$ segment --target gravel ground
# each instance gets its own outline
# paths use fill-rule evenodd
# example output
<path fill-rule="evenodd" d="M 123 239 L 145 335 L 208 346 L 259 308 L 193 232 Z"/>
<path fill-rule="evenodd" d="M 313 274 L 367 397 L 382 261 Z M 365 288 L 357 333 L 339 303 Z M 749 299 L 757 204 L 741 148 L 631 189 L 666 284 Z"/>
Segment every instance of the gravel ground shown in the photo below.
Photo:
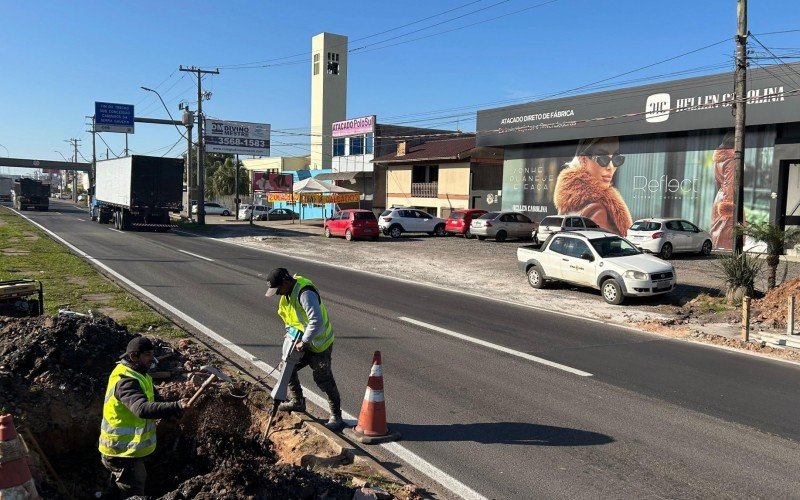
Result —
<path fill-rule="evenodd" d="M 319 260 L 345 267 L 466 291 L 548 310 L 573 311 L 578 315 L 628 325 L 632 322 L 661 322 L 676 317 L 679 307 L 701 294 L 720 295 L 725 286 L 712 257 L 702 257 L 698 255 L 677 255 L 672 260 L 678 276 L 678 285 L 672 293 L 653 298 L 628 298 L 622 306 L 609 305 L 603 301 L 599 291 L 562 284 L 552 284 L 541 291 L 530 287 L 523 272 L 516 267 L 516 249 L 531 242 L 512 241 L 502 242 L 469 240 L 456 236 L 438 238 L 425 235 L 405 235 L 397 239 L 381 236 L 378 242 L 364 241 L 349 242 L 341 238 L 325 239 L 320 221 L 291 222 L 287 221 L 257 222 L 252 228 L 246 223 L 229 218 L 208 216 L 208 224 L 213 224 L 212 236 L 248 246 Z M 785 267 L 789 278 L 800 275 L 800 262 L 789 262 L 780 266 L 779 281 Z M 738 326 L 730 327 L 730 335 L 738 335 Z M 762 290 L 766 289 L 765 277 L 757 286 Z"/>

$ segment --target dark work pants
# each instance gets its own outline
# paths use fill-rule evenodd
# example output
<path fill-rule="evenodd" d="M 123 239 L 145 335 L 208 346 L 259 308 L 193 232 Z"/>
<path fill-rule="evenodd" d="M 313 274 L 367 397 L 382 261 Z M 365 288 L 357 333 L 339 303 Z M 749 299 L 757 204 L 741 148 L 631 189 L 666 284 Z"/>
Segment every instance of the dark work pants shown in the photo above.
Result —
<path fill-rule="evenodd" d="M 110 457 L 102 454 L 102 463 L 111 473 L 111 479 L 122 494 L 122 498 L 126 498 L 137 495 L 144 496 L 145 492 L 145 485 L 147 476 L 143 458 Z"/>
<path fill-rule="evenodd" d="M 310 366 L 313 374 L 313 379 L 318 387 L 326 394 L 331 413 L 335 415 L 341 415 L 341 405 L 340 396 L 332 371 L 332 346 L 320 353 L 311 352 L 307 346 L 302 358 L 297 364 L 294 369 L 289 382 L 288 387 L 289 396 L 293 399 L 298 399 L 303 397 L 302 389 L 298 375 L 298 371 L 306 366 Z"/>

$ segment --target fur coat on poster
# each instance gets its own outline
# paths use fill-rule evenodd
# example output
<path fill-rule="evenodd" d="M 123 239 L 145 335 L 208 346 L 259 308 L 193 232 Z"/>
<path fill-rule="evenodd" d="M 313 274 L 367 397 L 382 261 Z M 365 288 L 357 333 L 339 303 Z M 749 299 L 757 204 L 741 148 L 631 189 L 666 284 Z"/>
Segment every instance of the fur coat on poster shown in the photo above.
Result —
<path fill-rule="evenodd" d="M 621 236 L 626 236 L 628 228 L 632 225 L 632 218 L 625 202 L 615 187 L 605 187 L 585 168 L 581 167 L 576 158 L 559 174 L 554 191 L 554 202 L 559 214 L 578 215 L 588 217 L 601 227 Z"/>
<path fill-rule="evenodd" d="M 734 158 L 733 149 L 724 149 L 720 148 L 715 151 L 713 156 L 715 179 L 718 190 L 714 200 L 712 209 L 710 233 L 712 238 L 713 247 L 720 249 L 733 249 L 735 223 L 734 218 L 734 176 L 736 167 Z"/>

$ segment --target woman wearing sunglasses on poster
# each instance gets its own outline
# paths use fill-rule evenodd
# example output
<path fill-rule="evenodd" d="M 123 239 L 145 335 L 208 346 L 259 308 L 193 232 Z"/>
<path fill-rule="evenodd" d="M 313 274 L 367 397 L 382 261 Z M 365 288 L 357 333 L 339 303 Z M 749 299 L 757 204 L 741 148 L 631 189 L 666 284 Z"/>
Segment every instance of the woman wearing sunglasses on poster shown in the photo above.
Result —
<path fill-rule="evenodd" d="M 628 228 L 632 225 L 632 220 L 628 207 L 616 188 L 612 187 L 612 179 L 617 169 L 624 163 L 625 157 L 619 154 L 619 141 L 617 137 L 581 139 L 575 156 L 559 174 L 555 187 L 554 202 L 559 214 L 579 215 L 588 217 L 601 227 L 621 236 L 626 236 Z"/>

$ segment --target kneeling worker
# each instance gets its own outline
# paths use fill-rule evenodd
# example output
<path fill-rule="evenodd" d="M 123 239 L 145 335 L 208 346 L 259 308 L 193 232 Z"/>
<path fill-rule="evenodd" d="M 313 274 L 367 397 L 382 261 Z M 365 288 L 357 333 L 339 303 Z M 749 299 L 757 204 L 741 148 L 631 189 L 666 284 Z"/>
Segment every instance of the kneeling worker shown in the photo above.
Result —
<path fill-rule="evenodd" d="M 145 495 L 146 471 L 143 459 L 156 449 L 156 419 L 179 415 L 188 407 L 188 399 L 171 402 L 155 402 L 158 397 L 151 376 L 147 374 L 154 359 L 154 345 L 147 337 L 139 336 L 129 342 L 125 354 L 110 375 L 105 395 L 99 445 L 103 464 L 111 473 L 111 478 L 125 497 Z"/>
<path fill-rule="evenodd" d="M 298 275 L 292 276 L 285 267 L 271 270 L 267 278 L 269 286 L 265 296 L 280 295 L 278 314 L 285 324 L 287 341 L 294 343 L 297 350 L 304 353 L 301 359 L 296 365 L 288 385 L 290 400 L 281 404 L 279 410 L 304 412 L 306 407 L 297 371 L 306 366 L 311 367 L 316 385 L 327 395 L 331 416 L 325 426 L 334 431 L 340 431 L 345 425 L 341 417 L 341 406 L 340 395 L 332 371 L 331 358 L 334 335 L 326 308 L 317 289 L 310 280 Z"/>

